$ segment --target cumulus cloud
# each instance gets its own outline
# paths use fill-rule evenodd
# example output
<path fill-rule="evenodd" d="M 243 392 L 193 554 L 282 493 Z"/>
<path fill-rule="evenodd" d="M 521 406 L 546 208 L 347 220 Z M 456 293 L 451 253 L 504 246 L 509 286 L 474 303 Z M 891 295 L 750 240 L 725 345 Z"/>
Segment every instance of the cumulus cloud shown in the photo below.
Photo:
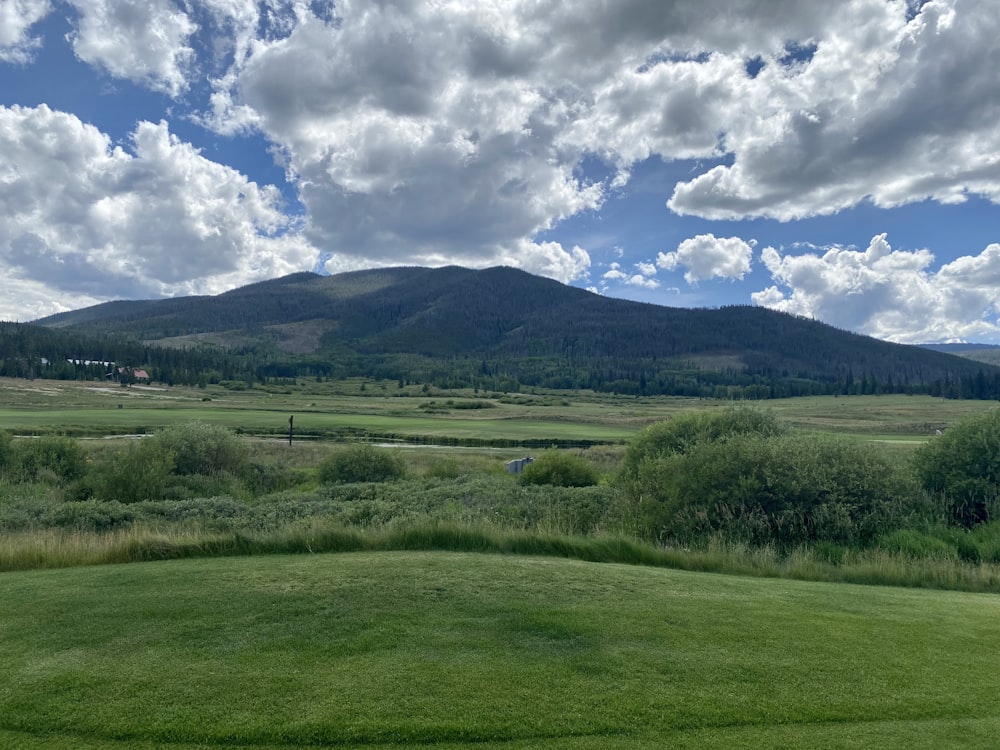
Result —
<path fill-rule="evenodd" d="M 569 216 L 600 207 L 606 193 L 627 183 L 629 164 L 655 153 L 673 158 L 720 153 L 717 107 L 731 108 L 732 79 L 742 77 L 744 39 L 751 28 L 768 49 L 782 49 L 786 34 L 803 35 L 822 30 L 826 12 L 804 10 L 801 3 L 708 2 L 711 8 L 698 14 L 646 0 L 632 0 L 612 7 L 597 3 L 570 9 L 556 3 L 513 2 L 502 10 L 487 2 L 420 4 L 338 3 L 335 18 L 302 17 L 288 37 L 257 43 L 228 94 L 219 92 L 218 127 L 225 128 L 224 113 L 233 105 L 254 112 L 255 124 L 284 149 L 310 217 L 307 233 L 315 244 L 382 263 L 443 257 L 478 265 L 499 261 Z M 586 183 L 575 170 L 587 154 L 597 154 L 618 166 L 611 184 Z M 701 51 L 706 44 L 724 47 L 731 54 L 712 57 L 708 65 L 684 57 L 684 50 Z"/>
<path fill-rule="evenodd" d="M 796 255 L 784 254 L 772 247 L 763 248 L 762 260 L 777 284 L 752 295 L 755 304 L 818 319 L 836 326 L 903 343 L 917 343 L 967 340 L 1000 334 L 998 319 L 1000 307 L 1000 244 L 991 244 L 977 256 L 963 256 L 932 271 L 934 256 L 926 249 L 910 251 L 892 249 L 883 233 L 873 238 L 865 251 L 839 247 Z"/>
<path fill-rule="evenodd" d="M 833 213 L 867 199 L 884 208 L 929 198 L 945 203 L 961 202 L 974 193 L 1000 203 L 1000 135 L 994 125 L 1000 115 L 1000 101 L 992 74 L 1000 63 L 1000 50 L 994 42 L 1000 26 L 1000 18 L 993 10 L 972 0 L 932 0 L 912 7 L 900 2 L 834 3 L 829 25 L 815 35 L 815 52 L 808 61 L 789 70 L 771 59 L 753 80 L 742 77 L 730 92 L 741 107 L 723 114 L 716 122 L 724 135 L 725 151 L 733 155 L 732 164 L 715 166 L 690 180 L 678 184 L 668 203 L 675 212 L 715 219 L 728 219 L 763 216 L 786 220 Z"/>
<path fill-rule="evenodd" d="M 660 287 L 660 282 L 655 278 L 656 268 L 650 264 L 642 263 L 636 264 L 641 273 L 629 273 L 623 270 L 619 263 L 614 262 L 609 265 L 609 270 L 602 275 L 602 281 L 607 282 L 616 282 L 631 286 L 649 289 L 656 289 Z M 601 292 L 605 292 L 609 288 L 606 283 Z"/>
<path fill-rule="evenodd" d="M 995 123 L 1000 110 L 992 73 L 1000 62 L 996 39 L 1000 17 L 974 0 L 860 0 L 850 3 L 809 4 L 790 0 L 706 0 L 696 9 L 649 0 L 574 5 L 516 0 L 501 9 L 484 0 L 459 3 L 308 3 L 301 0 L 192 0 L 181 5 L 170 0 L 67 0 L 80 16 L 72 41 L 79 57 L 110 72 L 176 96 L 189 89 L 199 22 L 209 33 L 199 71 L 218 70 L 202 121 L 225 133 L 258 126 L 288 153 L 292 170 L 302 179 L 317 239 L 344 244 L 337 251 L 362 253 L 353 232 L 339 233 L 330 214 L 348 208 L 379 216 L 387 203 L 412 201 L 404 188 L 433 189 L 429 200 L 446 199 L 427 171 L 443 167 L 442 184 L 492 178 L 483 191 L 557 189 L 551 197 L 536 192 L 513 223 L 515 207 L 499 199 L 494 243 L 476 246 L 481 256 L 496 255 L 499 246 L 522 240 L 576 212 L 599 205 L 604 186 L 587 186 L 573 176 L 584 154 L 596 154 L 619 167 L 606 189 L 624 186 L 633 164 L 654 155 L 669 159 L 733 157 L 677 185 L 668 203 L 674 211 L 711 218 L 766 216 L 784 219 L 834 212 L 868 198 L 884 207 L 929 197 L 954 203 L 972 192 L 1000 200 L 1000 160 L 985 155 L 1000 152 Z M 22 49 L 27 28 L 50 8 L 40 0 L 7 0 L 0 30 L 0 49 Z M 457 217 L 400 234 L 389 256 L 428 232 L 447 245 Z M 349 206 L 324 200 L 326 193 L 351 193 Z M 455 208 L 465 213 L 478 195 Z"/>
<path fill-rule="evenodd" d="M 36 108 L 0 107 L 0 227 L 0 262 L 21 289 L 37 292 L 40 282 L 48 292 L 46 301 L 35 297 L 24 301 L 25 309 L 58 311 L 58 299 L 92 300 L 117 296 L 149 297 L 218 292 L 252 281 L 311 268 L 317 255 L 282 212 L 277 189 L 258 186 L 233 169 L 204 159 L 193 147 L 169 133 L 166 123 L 139 122 L 128 149 L 112 145 L 107 136 L 76 118 L 41 105 Z"/>
<path fill-rule="evenodd" d="M 49 14 L 51 7 L 49 0 L 0 0 L 0 62 L 23 64 L 29 62 L 35 49 L 40 45 L 40 40 L 29 33 L 32 26 Z"/>
<path fill-rule="evenodd" d="M 197 30 L 197 26 L 182 9 L 169 0 L 68 0 L 78 13 L 77 27 L 70 37 L 74 51 L 81 60 L 104 69 L 113 76 L 145 83 L 154 89 L 176 97 L 188 88 L 187 69 L 196 54 L 186 41 Z"/>
<path fill-rule="evenodd" d="M 635 264 L 635 266 L 643 275 L 650 276 L 655 276 L 657 272 L 657 269 L 654 263 L 648 262 L 640 262 Z"/>
<path fill-rule="evenodd" d="M 609 270 L 602 275 L 602 278 L 607 281 L 623 281 L 628 278 L 628 274 L 623 271 L 620 264 L 616 262 L 614 262 L 609 265 Z"/>
<path fill-rule="evenodd" d="M 259 126 L 284 148 L 309 213 L 307 232 L 313 243 L 340 255 L 362 256 L 374 262 L 458 262 L 478 266 L 516 259 L 523 268 L 539 267 L 559 278 L 575 278 L 587 269 L 574 270 L 587 254 L 534 241 L 535 236 L 565 218 L 602 204 L 604 186 L 585 182 L 575 172 L 577 156 L 559 147 L 555 138 L 575 115 L 555 91 L 547 93 L 520 77 L 535 64 L 506 44 L 517 20 L 478 4 L 415 4 L 404 8 L 393 4 L 344 3 L 336 20 L 306 19 L 285 39 L 259 44 L 239 79 L 240 100 L 259 114 Z M 527 53 L 537 48 L 529 33 Z"/>
<path fill-rule="evenodd" d="M 684 279 L 690 284 L 717 278 L 742 279 L 750 269 L 753 255 L 752 245 L 738 237 L 718 238 L 710 233 L 681 241 L 676 252 L 658 253 L 656 265 L 660 268 L 667 270 L 685 269 Z"/>
<path fill-rule="evenodd" d="M 103 302 L 107 299 L 77 292 L 67 294 L 65 291 L 56 289 L 42 281 L 7 276 L 4 280 L 4 295 L 0 296 L 0 321 L 27 322 L 50 315 L 82 308 Z"/>
<path fill-rule="evenodd" d="M 817 4 L 793 0 L 702 0 L 697 3 L 664 3 L 660 0 L 566 3 L 544 0 L 407 2 L 264 0 L 0 0 L 0 60 L 24 62 L 37 44 L 32 27 L 53 9 L 72 10 L 69 41 L 81 61 L 174 98 L 179 113 L 222 135 L 253 131 L 269 139 L 306 211 L 301 233 L 269 235 L 266 225 L 286 223 L 267 188 L 246 189 L 276 214 L 265 222 L 241 207 L 219 233 L 245 237 L 251 247 L 289 243 L 294 266 L 307 244 L 331 253 L 330 269 L 404 263 L 486 265 L 509 263 L 564 280 L 587 277 L 591 249 L 552 242 L 550 231 L 568 218 L 600 209 L 610 194 L 626 189 L 637 164 L 649 158 L 699 160 L 694 174 L 662 194 L 673 212 L 711 219 L 770 217 L 785 220 L 835 212 L 866 200 L 887 207 L 927 198 L 954 203 L 976 194 L 1000 203 L 1000 92 L 994 78 L 1000 63 L 1000 14 L 977 0 L 858 0 Z M 699 235 L 656 259 L 659 268 L 682 269 L 689 284 L 717 278 L 742 279 L 751 266 L 751 246 L 739 239 Z M 166 137 L 171 165 L 186 151 L 162 126 L 146 125 L 136 132 L 125 162 L 144 164 L 154 150 L 148 128 Z M 650 287 L 658 282 L 647 267 L 612 281 Z M 19 217 L 21 238 L 51 231 Z M 780 306 L 796 295 L 778 286 L 767 298 Z M 120 213 L 130 206 L 112 189 L 107 210 Z M 583 166 L 597 159 L 608 176 L 589 179 Z M 164 286 L 176 289 L 178 274 L 167 275 Z M 115 161 L 116 149 L 104 144 L 105 159 Z"/>
<path fill-rule="evenodd" d="M 677 186 L 668 204 L 674 211 L 713 218 L 771 216 L 784 219 L 833 212 L 869 197 L 884 206 L 929 197 L 951 202 L 971 191 L 994 197 L 1000 176 L 972 145 L 995 137 L 993 85 L 981 55 L 991 59 L 997 23 L 987 11 L 960 0 L 933 0 L 916 9 L 899 0 L 822 4 L 709 0 L 697 11 L 646 0 L 630 0 L 612 7 L 600 2 L 570 9 L 556 3 L 512 2 L 503 12 L 486 2 L 414 4 L 343 2 L 328 19 L 302 12 L 290 34 L 272 41 L 258 40 L 227 91 L 218 91 L 218 126 L 224 128 L 227 110 L 241 123 L 252 122 L 282 147 L 302 190 L 312 241 L 339 253 L 388 262 L 444 255 L 486 264 L 573 214 L 600 207 L 606 192 L 626 185 L 632 165 L 652 156 L 670 159 L 732 157 Z M 607 184 L 583 182 L 575 168 L 590 154 L 616 166 Z M 951 104 L 946 115 L 927 111 L 927 102 L 939 93 Z M 962 135 L 947 145 L 941 137 L 956 131 Z"/>

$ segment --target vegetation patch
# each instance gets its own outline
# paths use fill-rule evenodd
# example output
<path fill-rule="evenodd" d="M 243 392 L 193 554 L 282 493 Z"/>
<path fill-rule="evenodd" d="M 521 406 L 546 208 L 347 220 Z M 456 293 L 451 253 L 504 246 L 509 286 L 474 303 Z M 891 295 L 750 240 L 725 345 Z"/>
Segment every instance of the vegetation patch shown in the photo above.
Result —
<path fill-rule="evenodd" d="M 416 744 L 460 748 L 832 747 L 855 746 L 899 747 L 935 746 L 991 747 L 1000 728 L 995 699 L 1000 686 L 1000 655 L 981 646 L 1000 639 L 1000 612 L 994 599 L 976 595 L 751 579 L 542 558 L 403 552 L 195 560 L 0 575 L 3 626 L 0 637 L 0 744 L 13 747 L 81 747 L 97 750 L 130 747 L 402 747 Z"/>

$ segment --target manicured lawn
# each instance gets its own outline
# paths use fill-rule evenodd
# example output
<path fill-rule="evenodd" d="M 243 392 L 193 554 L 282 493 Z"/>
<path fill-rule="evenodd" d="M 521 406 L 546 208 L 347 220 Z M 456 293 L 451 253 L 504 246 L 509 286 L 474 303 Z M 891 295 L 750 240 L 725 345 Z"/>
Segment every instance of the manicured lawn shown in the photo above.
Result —
<path fill-rule="evenodd" d="M 756 579 L 548 559 L 441 553 L 363 553 L 355 554 L 207 559 L 0 574 L 0 748 L 292 748 L 315 747 L 638 748 L 681 747 L 895 748 L 995 747 L 1000 728 L 1000 599 L 987 595 Z"/>
<path fill-rule="evenodd" d="M 730 402 L 666 397 L 640 398 L 583 392 L 493 395 L 463 391 L 445 391 L 422 395 L 418 390 L 400 398 L 392 387 L 371 386 L 366 393 L 333 391 L 344 384 L 306 383 L 288 388 L 288 393 L 258 388 L 233 392 L 214 385 L 206 389 L 157 386 L 125 389 L 104 384 L 61 381 L 30 381 L 0 378 L 0 426 L 19 434 L 60 433 L 75 435 L 123 434 L 155 431 L 174 424 L 200 420 L 251 433 L 275 434 L 287 429 L 288 415 L 294 415 L 297 432 L 336 437 L 363 432 L 380 436 L 418 437 L 429 440 L 589 441 L 615 443 L 626 441 L 652 422 L 693 410 L 725 409 Z M 888 396 L 814 397 L 761 402 L 759 406 L 804 432 L 833 433 L 859 441 L 906 441 L 892 445 L 898 451 L 907 453 L 933 435 L 935 430 L 968 415 L 994 408 L 994 402 L 945 400 L 922 396 Z M 484 403 L 492 408 L 455 408 L 454 404 Z"/>
<path fill-rule="evenodd" d="M 382 435 L 521 440 L 538 439 L 620 442 L 632 436 L 635 430 L 554 420 L 515 418 L 500 419 L 398 415 L 392 416 L 310 412 L 294 414 L 297 434 L 344 430 L 361 430 Z M 124 409 L 85 409 L 38 411 L 0 409 L 0 421 L 14 432 L 53 432 L 75 434 L 122 434 L 153 431 L 172 425 L 201 421 L 250 432 L 259 431 L 277 433 L 287 431 L 289 413 L 246 408 L 236 409 L 215 408 L 155 409 L 141 407 Z"/>

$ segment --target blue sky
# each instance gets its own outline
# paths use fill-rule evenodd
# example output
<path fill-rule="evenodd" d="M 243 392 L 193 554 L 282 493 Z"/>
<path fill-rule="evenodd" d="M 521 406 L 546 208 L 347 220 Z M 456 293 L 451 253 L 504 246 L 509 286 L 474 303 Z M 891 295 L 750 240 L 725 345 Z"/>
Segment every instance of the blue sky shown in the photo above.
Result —
<path fill-rule="evenodd" d="M 611 296 L 675 306 L 763 305 L 904 343 L 952 341 L 1000 342 L 1000 94 L 999 16 L 977 0 L 869 0 L 822 4 L 800 0 L 702 0 L 698 2 L 510 0 L 331 2 L 292 0 L 0 0 L 0 318 L 26 320 L 111 299 L 207 294 L 300 270 L 341 271 L 388 265 L 511 265 Z"/>

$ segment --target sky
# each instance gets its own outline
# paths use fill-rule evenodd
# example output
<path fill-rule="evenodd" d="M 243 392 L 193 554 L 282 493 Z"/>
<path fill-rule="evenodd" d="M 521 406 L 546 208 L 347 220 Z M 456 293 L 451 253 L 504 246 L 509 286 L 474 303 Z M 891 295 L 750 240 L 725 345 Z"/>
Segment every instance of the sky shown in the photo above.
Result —
<path fill-rule="evenodd" d="M 383 266 L 512 266 L 606 295 L 677 307 L 766 306 L 895 342 L 1000 342 L 1000 13 L 988 0 L 346 0 L 0 0 L 0 320 L 24 321 L 109 300 L 211 294 L 300 270 L 329 273 Z"/>

